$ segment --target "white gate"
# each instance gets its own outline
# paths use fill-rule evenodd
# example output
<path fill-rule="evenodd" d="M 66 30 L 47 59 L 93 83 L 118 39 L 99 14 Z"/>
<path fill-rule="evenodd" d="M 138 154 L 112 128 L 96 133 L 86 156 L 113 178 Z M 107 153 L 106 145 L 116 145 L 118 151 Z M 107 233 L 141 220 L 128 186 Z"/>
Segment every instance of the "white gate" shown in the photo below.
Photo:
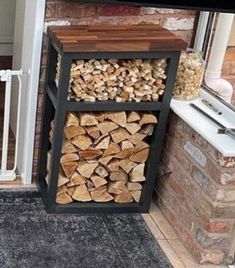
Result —
<path fill-rule="evenodd" d="M 5 94 L 4 115 L 2 141 L 2 155 L 0 156 L 1 160 L 0 179 L 0 181 L 10 181 L 15 179 L 16 177 L 17 158 L 19 142 L 19 131 L 20 127 L 19 123 L 21 106 L 21 94 L 22 88 L 21 84 L 22 70 L 15 71 L 9 70 L 0 70 L 0 81 L 5 82 Z M 15 144 L 14 165 L 12 169 L 10 170 L 7 169 L 8 149 L 9 142 L 10 114 L 11 99 L 12 81 L 12 77 L 15 76 L 18 78 L 18 87 L 17 120 L 16 127 Z"/>

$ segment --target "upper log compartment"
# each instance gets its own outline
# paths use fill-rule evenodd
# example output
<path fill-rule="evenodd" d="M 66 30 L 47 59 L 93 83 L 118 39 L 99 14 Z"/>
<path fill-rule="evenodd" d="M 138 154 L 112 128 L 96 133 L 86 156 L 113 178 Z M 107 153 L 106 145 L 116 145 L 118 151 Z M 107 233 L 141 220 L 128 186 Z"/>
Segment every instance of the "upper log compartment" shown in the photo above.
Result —
<path fill-rule="evenodd" d="M 187 46 L 186 42 L 167 30 L 158 25 L 138 25 L 134 26 L 128 25 L 117 26 L 111 25 L 100 25 L 92 26 L 82 25 L 80 26 L 54 26 L 48 28 L 48 33 L 52 41 L 64 52 L 117 52 L 140 51 L 178 51 L 185 50 Z"/>

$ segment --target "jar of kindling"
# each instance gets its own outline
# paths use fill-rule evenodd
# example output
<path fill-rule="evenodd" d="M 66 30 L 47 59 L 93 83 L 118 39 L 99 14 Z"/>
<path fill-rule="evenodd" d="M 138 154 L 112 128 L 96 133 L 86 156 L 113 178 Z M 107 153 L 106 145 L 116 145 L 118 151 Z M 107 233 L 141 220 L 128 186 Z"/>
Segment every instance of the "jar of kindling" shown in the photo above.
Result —
<path fill-rule="evenodd" d="M 181 55 L 178 68 L 173 95 L 174 98 L 180 100 L 185 100 L 187 101 L 195 99 L 198 97 L 203 78 L 205 66 L 205 63 L 198 52 L 185 52 L 181 54 Z"/>

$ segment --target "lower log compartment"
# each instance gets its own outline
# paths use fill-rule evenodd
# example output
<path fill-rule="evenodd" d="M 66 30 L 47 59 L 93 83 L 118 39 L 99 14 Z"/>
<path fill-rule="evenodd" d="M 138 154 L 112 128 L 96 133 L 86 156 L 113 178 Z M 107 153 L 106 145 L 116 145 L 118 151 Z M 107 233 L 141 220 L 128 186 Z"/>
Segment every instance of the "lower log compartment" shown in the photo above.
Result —
<path fill-rule="evenodd" d="M 68 93 L 68 100 L 94 102 L 98 100 L 101 101 L 114 100 L 117 102 L 125 102 L 132 101 L 136 102 L 147 101 L 157 101 L 161 100 L 165 90 L 165 81 L 167 78 L 167 59 L 91 59 L 89 60 L 73 60 L 70 77 L 70 83 Z M 60 69 L 61 56 L 59 54 L 58 57 L 56 83 L 58 87 L 58 84 Z"/>
<path fill-rule="evenodd" d="M 143 185 L 145 181 L 145 167 L 148 157 L 151 138 L 154 128 L 157 123 L 157 117 L 149 112 L 126 112 L 112 112 L 90 113 L 84 112 L 67 114 L 64 131 L 64 140 L 62 148 L 62 153 L 60 161 L 60 171 L 58 181 L 57 195 L 56 202 L 59 204 L 66 204 L 74 202 L 110 202 L 123 203 L 140 202 Z M 53 135 L 54 121 L 51 122 L 50 140 Z M 49 150 L 47 170 L 50 170 L 50 152 Z"/>

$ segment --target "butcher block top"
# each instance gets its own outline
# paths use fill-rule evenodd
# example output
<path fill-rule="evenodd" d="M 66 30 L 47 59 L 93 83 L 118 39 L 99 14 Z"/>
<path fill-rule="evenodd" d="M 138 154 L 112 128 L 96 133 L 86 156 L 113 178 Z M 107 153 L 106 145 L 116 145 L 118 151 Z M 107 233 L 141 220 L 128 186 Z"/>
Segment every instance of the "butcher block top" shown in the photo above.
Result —
<path fill-rule="evenodd" d="M 187 46 L 186 42 L 167 30 L 158 25 L 144 25 L 135 26 L 125 25 L 118 26 L 114 25 L 103 25 L 89 26 L 85 25 L 73 26 L 54 26 L 48 28 L 48 33 L 52 41 L 64 52 L 112 52 L 145 51 L 178 51 L 185 50 Z"/>

